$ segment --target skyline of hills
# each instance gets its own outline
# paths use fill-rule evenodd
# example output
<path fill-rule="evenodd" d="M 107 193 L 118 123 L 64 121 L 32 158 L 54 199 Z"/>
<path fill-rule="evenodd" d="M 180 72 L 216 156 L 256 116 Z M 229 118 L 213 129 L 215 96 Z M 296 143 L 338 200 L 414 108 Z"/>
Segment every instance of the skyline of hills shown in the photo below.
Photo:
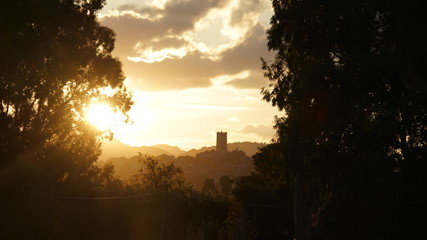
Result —
<path fill-rule="evenodd" d="M 206 146 L 201 148 L 188 150 L 188 151 L 183 150 L 178 147 L 165 144 L 158 144 L 151 146 L 141 146 L 137 147 L 128 145 L 123 143 L 118 140 L 112 140 L 103 142 L 102 149 L 102 154 L 99 156 L 98 161 L 105 161 L 111 158 L 117 158 L 121 157 L 130 158 L 137 155 L 140 153 L 149 155 L 153 156 L 166 155 L 170 155 L 175 157 L 182 156 L 195 156 L 199 153 L 207 151 L 214 150 L 216 146 Z M 245 152 L 246 155 L 250 157 L 258 151 L 258 149 L 266 145 L 266 143 L 248 142 L 236 142 L 234 143 L 228 143 L 227 145 L 228 151 L 239 150 Z"/>
<path fill-rule="evenodd" d="M 141 166 L 138 162 L 139 157 L 138 153 L 149 155 L 154 157 L 165 164 L 173 162 L 179 167 L 183 169 L 184 178 L 189 183 L 197 190 L 201 190 L 206 179 L 213 179 L 214 182 L 218 182 L 221 176 L 227 176 L 233 178 L 240 176 L 247 175 L 253 170 L 252 155 L 256 153 L 266 143 L 247 142 L 227 143 L 227 152 L 221 151 L 216 151 L 216 146 L 208 146 L 197 149 L 192 149 L 188 151 L 184 151 L 178 147 L 165 144 L 161 144 L 150 146 L 131 147 L 116 140 L 109 142 L 103 146 L 104 150 L 98 161 L 99 166 L 103 166 L 106 162 L 111 162 L 114 166 L 116 176 L 124 180 L 130 179 L 131 176 L 137 173 Z"/>

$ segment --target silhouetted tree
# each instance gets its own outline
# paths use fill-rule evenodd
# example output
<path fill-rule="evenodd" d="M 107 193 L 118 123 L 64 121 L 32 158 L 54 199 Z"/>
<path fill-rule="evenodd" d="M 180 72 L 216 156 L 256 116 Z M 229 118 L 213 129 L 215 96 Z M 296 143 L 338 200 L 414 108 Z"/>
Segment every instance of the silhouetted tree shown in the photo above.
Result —
<path fill-rule="evenodd" d="M 254 223 L 253 219 L 248 218 L 245 206 L 234 203 L 229 209 L 227 218 L 224 222 L 223 227 L 222 236 L 224 240 L 240 240 L 238 239 L 253 240 L 257 238 L 258 232 Z"/>
<path fill-rule="evenodd" d="M 96 190 L 101 194 L 103 195 L 110 196 L 117 196 L 121 195 L 125 188 L 125 186 L 124 182 L 120 179 L 114 176 L 115 171 L 115 167 L 111 161 L 107 161 L 102 167 L 103 168 L 98 168 L 97 171 L 95 181 L 98 185 Z"/>
<path fill-rule="evenodd" d="M 16 169 L 28 168 L 23 173 L 29 181 L 25 183 L 34 188 L 37 182 L 46 189 L 58 188 L 55 184 L 65 185 L 73 179 L 92 178 L 94 173 L 92 164 L 100 153 L 100 133 L 88 124 L 83 117 L 85 108 L 93 101 L 106 101 L 117 111 L 125 113 L 129 110 L 132 103 L 130 95 L 123 84 L 124 77 L 119 60 L 111 55 L 114 45 L 115 35 L 111 29 L 101 26 L 96 17 L 97 12 L 106 4 L 104 0 L 75 1 L 67 0 L 33 1 L 29 0 L 8 0 L 3 2 L 0 14 L 0 167 L 4 176 L 18 176 Z M 101 89 L 109 87 L 115 91 L 112 95 L 103 94 Z M 31 180 L 30 175 L 37 175 L 36 180 Z"/>
<path fill-rule="evenodd" d="M 214 179 L 210 178 L 206 178 L 203 185 L 202 189 L 202 193 L 206 195 L 207 196 L 213 197 L 217 197 L 219 193 L 219 192 L 214 181 Z"/>
<path fill-rule="evenodd" d="M 229 212 L 229 217 L 233 218 L 237 217 L 246 222 L 249 220 L 254 224 L 253 228 L 243 229 L 239 230 L 242 235 L 245 231 L 249 231 L 247 234 L 251 235 L 249 229 L 256 230 L 256 239 L 293 239 L 293 226 L 292 222 L 293 218 L 293 201 L 292 186 L 279 181 L 272 181 L 268 179 L 267 175 L 264 176 L 258 173 L 255 173 L 249 176 L 244 176 L 236 178 L 234 182 L 234 186 L 232 191 L 235 202 L 229 211 L 236 211 L 235 207 L 239 206 L 238 212 Z"/>
<path fill-rule="evenodd" d="M 220 177 L 219 181 L 220 187 L 220 191 L 222 195 L 222 196 L 227 197 L 231 194 L 232 187 L 233 183 L 233 179 L 231 179 L 228 175 L 224 175 Z"/>
<path fill-rule="evenodd" d="M 289 216 L 280 216 L 277 221 L 287 222 L 288 225 L 291 218 L 293 222 L 292 226 L 284 226 L 282 232 L 289 236 L 296 231 L 300 232 L 309 238 L 316 233 L 324 219 L 326 207 L 329 205 L 332 193 L 331 185 L 333 182 L 329 176 L 324 174 L 313 166 L 306 165 L 303 172 L 297 172 L 293 162 L 288 160 L 283 152 L 286 149 L 281 149 L 279 143 L 272 143 L 260 149 L 258 153 L 254 155 L 254 162 L 256 175 L 250 177 L 255 179 L 260 178 L 257 184 L 263 184 L 266 189 L 270 189 L 265 193 L 270 194 L 274 201 L 283 206 L 291 210 L 284 214 Z M 240 181 L 237 189 L 241 191 L 246 183 Z M 251 178 L 244 181 L 251 181 Z"/>
<path fill-rule="evenodd" d="M 95 14 L 105 5 L 105 0 L 48 0 L 44 1 L 28 0 L 4 0 L 0 9 L 0 187 L 0 195 L 9 197 L 0 200 L 2 216 L 0 222 L 1 238 L 10 239 L 40 238 L 63 239 L 78 239 L 78 229 L 90 236 L 89 229 L 95 234 L 96 222 L 100 222 L 95 212 L 103 207 L 83 201 L 77 203 L 70 199 L 74 196 L 90 197 L 99 194 L 98 189 L 105 195 L 110 190 L 115 193 L 120 184 L 112 178 L 112 168 L 101 169 L 93 165 L 100 153 L 100 140 L 105 135 L 88 124 L 83 117 L 85 109 L 94 101 L 107 102 L 117 111 L 126 113 L 132 104 L 131 97 L 123 84 L 124 77 L 119 60 L 111 55 L 114 47 L 115 35 L 112 30 L 100 25 Z M 112 94 L 103 94 L 104 87 L 113 89 Z"/>
<path fill-rule="evenodd" d="M 168 191 L 184 193 L 188 193 L 191 189 L 191 188 L 185 181 L 183 177 L 183 172 L 181 168 L 175 166 L 173 162 L 167 165 L 163 163 L 159 162 L 159 160 L 153 157 L 147 156 L 143 156 L 141 153 L 139 156 L 139 161 L 142 165 L 137 174 L 132 177 L 131 183 L 134 188 L 138 190 L 138 189 L 151 191 L 157 192 Z"/>
<path fill-rule="evenodd" d="M 285 112 L 285 116 L 276 120 L 277 137 L 274 145 L 263 150 L 255 161 L 256 169 L 273 179 L 283 179 L 285 183 L 295 186 L 294 193 L 297 198 L 296 204 L 312 197 L 311 204 L 316 198 L 316 192 L 298 193 L 317 186 L 323 197 L 329 198 L 329 189 L 333 189 L 332 202 L 335 207 L 358 207 L 367 205 L 408 204 L 420 200 L 419 195 L 425 192 L 425 175 L 422 171 L 426 166 L 426 80 L 426 47 L 427 34 L 423 29 L 427 22 L 427 17 L 420 9 L 418 1 L 371 1 L 365 0 L 343 1 L 294 1 L 272 0 L 274 11 L 267 34 L 269 50 L 277 51 L 273 62 L 263 61 L 262 69 L 270 84 L 262 90 L 264 99 Z M 362 214 L 356 210 L 336 211 L 334 216 L 342 231 L 335 231 L 337 238 L 343 238 L 338 234 L 351 233 L 346 239 L 356 239 L 386 236 L 393 238 L 406 238 L 408 234 L 413 234 L 417 228 L 406 222 L 416 216 L 413 211 L 398 221 L 389 221 L 390 212 L 375 209 L 377 214 Z M 302 231 L 296 228 L 296 239 L 306 239 L 314 236 L 307 230 Z M 297 212 L 297 219 L 304 218 L 303 213 Z M 404 211 L 394 208 L 395 213 Z M 271 164 L 264 163 L 268 159 Z"/>

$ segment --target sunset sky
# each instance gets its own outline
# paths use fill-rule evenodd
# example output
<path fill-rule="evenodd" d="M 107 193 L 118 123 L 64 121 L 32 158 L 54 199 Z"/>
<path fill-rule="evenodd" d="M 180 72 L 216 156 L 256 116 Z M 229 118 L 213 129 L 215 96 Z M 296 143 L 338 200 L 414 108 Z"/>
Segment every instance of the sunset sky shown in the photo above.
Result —
<path fill-rule="evenodd" d="M 129 114 L 134 125 L 116 127 L 115 138 L 131 145 L 143 145 L 166 144 L 178 146 L 187 149 L 215 144 L 215 131 L 228 131 L 228 142 L 246 141 L 269 142 L 275 133 L 272 128 L 274 116 L 280 114 L 273 106 L 261 100 L 260 88 L 268 84 L 262 75 L 260 57 L 272 60 L 274 54 L 267 51 L 265 34 L 272 12 L 269 0 L 148 0 L 144 1 L 130 0 L 107 0 L 107 4 L 99 15 L 102 24 L 113 29 L 117 35 L 116 48 L 113 54 L 120 58 L 126 78 L 125 83 L 133 93 L 135 103 Z"/>

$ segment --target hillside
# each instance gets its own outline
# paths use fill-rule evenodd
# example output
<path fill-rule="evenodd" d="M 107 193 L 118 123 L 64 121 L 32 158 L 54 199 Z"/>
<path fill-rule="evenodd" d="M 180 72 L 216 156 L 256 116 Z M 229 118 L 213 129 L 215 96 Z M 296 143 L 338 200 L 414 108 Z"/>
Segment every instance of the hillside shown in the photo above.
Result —
<path fill-rule="evenodd" d="M 234 143 L 228 143 L 227 145 L 228 151 L 232 151 L 237 150 L 244 151 L 247 156 L 252 157 L 258 150 L 260 148 L 266 145 L 265 143 L 247 142 L 238 142 Z M 211 146 L 209 147 L 203 147 L 199 149 L 193 149 L 180 154 L 182 156 L 195 156 L 199 153 L 208 151 L 215 150 L 215 146 Z"/>
<path fill-rule="evenodd" d="M 252 155 L 256 153 L 260 147 L 266 144 L 251 142 L 228 143 L 227 147 L 229 152 L 215 152 L 215 146 L 193 149 L 189 151 L 184 151 L 177 147 L 161 144 L 152 146 L 132 147 L 116 141 L 104 143 L 104 151 L 98 163 L 102 166 L 106 160 L 112 162 L 115 167 L 115 175 L 123 179 L 127 179 L 138 171 L 140 165 L 137 160 L 138 158 L 138 152 L 156 157 L 161 161 L 167 164 L 173 162 L 184 170 L 184 176 L 187 181 L 193 185 L 196 189 L 200 190 L 206 178 L 211 178 L 217 181 L 221 176 L 226 175 L 232 178 L 244 175 L 248 175 L 253 170 Z"/>
<path fill-rule="evenodd" d="M 212 179 L 216 182 L 218 182 L 221 176 L 227 176 L 231 178 L 248 175 L 253 171 L 253 167 L 252 158 L 247 156 L 243 151 L 218 152 L 213 150 L 199 153 L 194 157 L 192 156 L 181 156 L 177 157 L 165 155 L 160 155 L 156 157 L 159 161 L 169 165 L 172 162 L 178 167 L 182 168 L 184 177 L 187 182 L 194 186 L 195 190 L 201 190 L 204 182 L 208 178 Z M 128 180 L 132 175 L 136 174 L 141 167 L 141 165 L 138 161 L 139 156 L 134 156 L 129 158 L 123 157 L 116 157 L 108 159 L 114 166 L 116 176 L 124 180 Z M 97 162 L 102 167 L 105 162 Z"/>
<path fill-rule="evenodd" d="M 178 156 L 191 156 L 195 157 L 199 153 L 208 151 L 215 150 L 215 146 L 205 147 L 198 149 L 194 149 L 187 151 L 182 150 L 178 147 L 164 144 L 160 144 L 152 146 L 147 146 L 133 147 L 120 142 L 119 140 L 115 140 L 111 141 L 103 141 L 103 151 L 99 159 L 100 161 L 104 161 L 110 158 L 117 157 L 124 157 L 129 158 L 138 155 L 139 152 L 143 154 L 152 155 L 150 156 L 168 155 L 177 157 Z M 238 142 L 234 143 L 227 143 L 228 151 L 239 150 L 245 152 L 246 155 L 250 157 L 256 153 L 260 147 L 264 146 L 266 143 L 246 142 Z"/>
<path fill-rule="evenodd" d="M 185 151 L 176 146 L 172 146 L 165 144 L 158 144 L 151 147 L 153 147 L 170 153 L 169 155 L 177 156 L 181 155 L 186 152 Z"/>
<path fill-rule="evenodd" d="M 117 157 L 124 157 L 129 158 L 135 156 L 139 153 L 155 156 L 162 155 L 162 154 L 176 156 L 183 152 L 182 150 L 177 147 L 163 144 L 159 145 L 151 146 L 146 146 L 134 147 L 123 143 L 118 140 L 114 140 L 112 141 L 104 141 L 102 147 L 103 151 L 99 158 L 100 161 L 104 161 L 110 158 Z"/>

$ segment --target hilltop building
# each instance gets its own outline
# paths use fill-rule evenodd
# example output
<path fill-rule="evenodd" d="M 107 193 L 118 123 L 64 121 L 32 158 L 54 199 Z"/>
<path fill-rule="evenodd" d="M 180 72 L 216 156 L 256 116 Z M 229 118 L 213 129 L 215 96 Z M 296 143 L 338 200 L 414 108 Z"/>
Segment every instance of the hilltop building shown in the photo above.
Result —
<path fill-rule="evenodd" d="M 216 147 L 216 151 L 221 152 L 227 152 L 227 132 L 217 132 Z"/>

